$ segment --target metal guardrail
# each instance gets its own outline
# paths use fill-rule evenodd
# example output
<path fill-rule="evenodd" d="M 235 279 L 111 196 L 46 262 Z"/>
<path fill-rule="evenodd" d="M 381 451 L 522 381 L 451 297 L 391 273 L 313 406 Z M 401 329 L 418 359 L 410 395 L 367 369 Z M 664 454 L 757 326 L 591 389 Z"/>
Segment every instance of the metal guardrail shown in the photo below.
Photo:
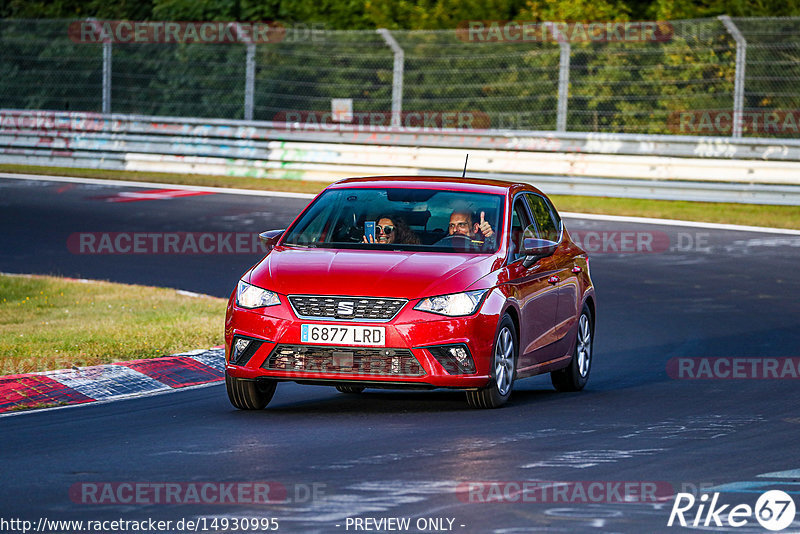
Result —
<path fill-rule="evenodd" d="M 0 110 L 0 163 L 130 170 L 325 180 L 333 180 L 349 175 L 392 174 L 460 174 L 465 153 L 470 152 L 469 175 L 522 180 L 537 184 L 547 193 L 800 205 L 800 140 L 735 139 L 625 134 L 602 134 L 474 130 L 413 130 L 402 128 L 361 129 L 347 125 L 311 128 L 285 123 L 11 110 Z"/>

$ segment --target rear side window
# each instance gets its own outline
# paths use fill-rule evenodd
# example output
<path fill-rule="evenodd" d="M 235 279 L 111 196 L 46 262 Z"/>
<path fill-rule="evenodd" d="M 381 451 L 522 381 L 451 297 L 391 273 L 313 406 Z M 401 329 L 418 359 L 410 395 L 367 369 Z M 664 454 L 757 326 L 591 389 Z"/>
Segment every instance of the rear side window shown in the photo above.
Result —
<path fill-rule="evenodd" d="M 547 201 L 542 197 L 538 195 L 526 192 L 525 196 L 539 232 L 539 238 L 555 242 L 559 242 L 561 221 Z"/>

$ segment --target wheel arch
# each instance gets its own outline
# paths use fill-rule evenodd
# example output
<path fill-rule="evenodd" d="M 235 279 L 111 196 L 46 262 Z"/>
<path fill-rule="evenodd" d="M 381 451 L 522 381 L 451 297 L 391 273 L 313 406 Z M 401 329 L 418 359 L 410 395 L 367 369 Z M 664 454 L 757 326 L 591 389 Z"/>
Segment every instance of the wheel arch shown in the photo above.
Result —
<path fill-rule="evenodd" d="M 508 303 L 506 307 L 504 308 L 502 313 L 498 317 L 498 329 L 504 315 L 509 315 L 514 325 L 518 346 L 520 341 L 520 325 L 519 312 L 515 306 L 511 303 Z"/>
<path fill-rule="evenodd" d="M 591 314 L 592 335 L 594 333 L 595 327 L 597 319 L 596 310 L 595 298 L 593 293 L 589 293 L 584 299 L 583 304 L 580 309 L 582 309 L 584 305 L 588 307 Z"/>

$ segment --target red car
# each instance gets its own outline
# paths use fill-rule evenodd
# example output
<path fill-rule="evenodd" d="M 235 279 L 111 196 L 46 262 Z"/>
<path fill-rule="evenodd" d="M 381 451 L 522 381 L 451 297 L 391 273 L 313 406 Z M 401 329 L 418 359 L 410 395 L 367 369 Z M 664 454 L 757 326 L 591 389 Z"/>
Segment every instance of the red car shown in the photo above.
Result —
<path fill-rule="evenodd" d="M 454 388 L 466 390 L 468 404 L 487 409 L 505 404 L 517 379 L 548 372 L 557 390 L 574 391 L 584 388 L 590 371 L 595 318 L 595 297 L 586 253 L 572 241 L 551 201 L 532 185 L 489 180 L 424 177 L 375 177 L 347 179 L 330 185 L 285 229 L 261 234 L 270 252 L 241 278 L 228 303 L 225 330 L 227 391 L 232 404 L 239 409 L 263 409 L 273 397 L 278 381 L 335 386 L 342 393 L 359 393 L 366 388 Z"/>

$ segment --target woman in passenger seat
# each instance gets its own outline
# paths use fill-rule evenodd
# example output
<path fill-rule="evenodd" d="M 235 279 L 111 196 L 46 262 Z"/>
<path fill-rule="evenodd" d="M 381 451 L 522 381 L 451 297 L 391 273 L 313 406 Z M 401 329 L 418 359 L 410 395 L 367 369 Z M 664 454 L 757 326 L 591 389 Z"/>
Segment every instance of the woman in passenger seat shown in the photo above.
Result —
<path fill-rule="evenodd" d="M 372 236 L 363 236 L 363 243 L 370 243 L 389 244 L 393 243 L 404 244 L 420 244 L 420 240 L 401 217 L 393 216 L 383 215 L 377 218 L 376 227 L 376 238 L 374 241 Z"/>

